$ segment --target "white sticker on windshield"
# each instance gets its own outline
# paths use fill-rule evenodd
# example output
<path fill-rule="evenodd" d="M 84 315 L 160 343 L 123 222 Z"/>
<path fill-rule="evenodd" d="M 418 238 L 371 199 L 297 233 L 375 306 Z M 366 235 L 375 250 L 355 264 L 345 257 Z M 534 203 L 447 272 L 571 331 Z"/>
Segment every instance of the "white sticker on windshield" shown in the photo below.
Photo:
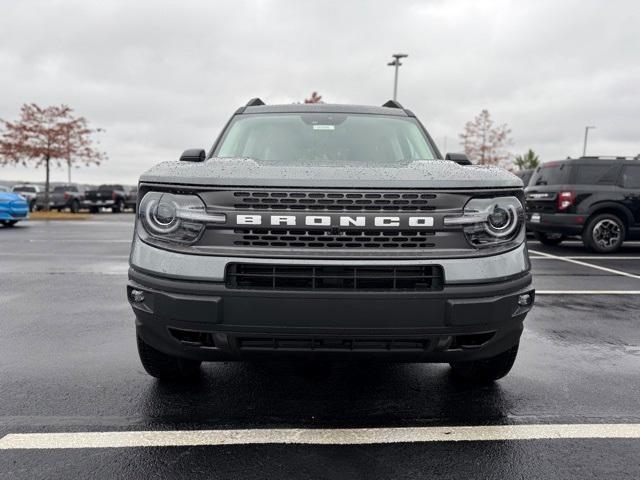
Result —
<path fill-rule="evenodd" d="M 335 130 L 335 126 L 333 125 L 313 125 L 313 129 L 316 130 Z"/>

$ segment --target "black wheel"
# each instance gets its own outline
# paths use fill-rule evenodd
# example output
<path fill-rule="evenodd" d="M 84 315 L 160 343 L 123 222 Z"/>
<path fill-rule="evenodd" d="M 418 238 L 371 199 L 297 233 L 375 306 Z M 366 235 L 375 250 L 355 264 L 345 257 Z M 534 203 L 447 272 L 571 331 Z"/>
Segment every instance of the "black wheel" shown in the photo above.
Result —
<path fill-rule="evenodd" d="M 122 199 L 118 199 L 116 202 L 116 203 L 112 208 L 112 213 L 121 213 L 124 208 L 124 203 Z"/>
<path fill-rule="evenodd" d="M 582 238 L 584 243 L 588 248 L 600 253 L 611 253 L 617 251 L 621 246 L 624 240 L 626 233 L 626 229 L 624 223 L 616 214 L 605 213 L 596 216 L 589 220 L 583 232 Z"/>
<path fill-rule="evenodd" d="M 78 213 L 80 209 L 80 206 L 79 201 L 74 199 L 71 203 L 70 207 L 70 211 L 73 213 Z"/>
<path fill-rule="evenodd" d="M 29 204 L 29 211 L 32 212 L 36 211 L 37 208 L 35 200 L 32 200 Z"/>
<path fill-rule="evenodd" d="M 518 343 L 508 350 L 494 357 L 480 360 L 470 361 L 451 362 L 450 365 L 453 373 L 456 377 L 465 381 L 479 383 L 486 383 L 495 381 L 507 375 L 511 369 L 515 361 L 518 350 Z"/>
<path fill-rule="evenodd" d="M 8 227 L 12 227 L 18 222 L 15 220 L 11 220 L 9 221 L 2 221 L 3 226 Z"/>
<path fill-rule="evenodd" d="M 96 214 L 99 213 L 99 207 L 90 207 L 90 213 Z"/>
<path fill-rule="evenodd" d="M 172 356 L 159 351 L 144 342 L 138 334 L 137 339 L 137 343 L 140 360 L 146 372 L 150 375 L 159 379 L 166 380 L 185 380 L 197 378 L 200 372 L 200 366 L 201 362 Z"/>
<path fill-rule="evenodd" d="M 560 244 L 566 238 L 564 235 L 556 233 L 534 232 L 534 238 L 544 245 L 551 246 L 555 246 Z"/>

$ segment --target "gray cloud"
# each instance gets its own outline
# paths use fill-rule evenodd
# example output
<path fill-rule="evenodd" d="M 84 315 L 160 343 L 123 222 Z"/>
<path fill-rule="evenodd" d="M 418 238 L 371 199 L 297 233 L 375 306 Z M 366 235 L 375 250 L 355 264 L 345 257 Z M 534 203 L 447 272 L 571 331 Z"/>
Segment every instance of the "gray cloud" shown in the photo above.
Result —
<path fill-rule="evenodd" d="M 79 182 L 120 181 L 133 183 L 139 174 L 157 161 L 176 158 L 185 147 L 209 146 L 230 114 L 254 95 L 273 103 L 299 101 L 316 89 L 330 102 L 380 104 L 391 96 L 392 71 L 386 64 L 391 53 L 402 51 L 411 54 L 401 69 L 399 100 L 419 115 L 441 147 L 446 136 L 448 150 L 459 150 L 458 137 L 464 123 L 486 107 L 497 121 L 511 125 L 516 153 L 533 147 L 546 160 L 580 154 L 584 125 L 598 125 L 590 140 L 590 153 L 634 155 L 640 152 L 640 33 L 640 8 L 636 1 L 539 0 L 535 2 L 451 0 L 443 1 L 306 1 L 206 2 L 111 1 L 107 2 L 4 0 L 0 17 L 0 118 L 14 118 L 23 102 L 46 104 L 67 103 L 106 131 L 100 138 L 111 159 L 103 167 L 79 169 L 74 175 Z M 40 179 L 44 174 L 19 168 L 2 168 L 0 178 Z M 63 180 L 65 171 L 59 170 L 54 177 Z"/>

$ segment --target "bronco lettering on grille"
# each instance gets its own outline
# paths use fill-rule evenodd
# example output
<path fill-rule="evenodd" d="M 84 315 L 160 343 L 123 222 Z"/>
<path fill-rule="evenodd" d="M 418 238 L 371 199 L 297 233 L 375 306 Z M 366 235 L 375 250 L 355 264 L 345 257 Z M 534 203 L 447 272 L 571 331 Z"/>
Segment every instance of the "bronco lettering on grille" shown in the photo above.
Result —
<path fill-rule="evenodd" d="M 430 216 L 410 216 L 406 217 L 394 216 L 341 216 L 319 215 L 306 215 L 302 216 L 286 215 L 236 214 L 236 223 L 239 225 L 259 225 L 282 226 L 294 226 L 301 225 L 319 227 L 329 227 L 333 226 L 350 227 L 364 227 L 368 226 L 383 227 L 432 227 L 434 224 L 434 218 Z"/>

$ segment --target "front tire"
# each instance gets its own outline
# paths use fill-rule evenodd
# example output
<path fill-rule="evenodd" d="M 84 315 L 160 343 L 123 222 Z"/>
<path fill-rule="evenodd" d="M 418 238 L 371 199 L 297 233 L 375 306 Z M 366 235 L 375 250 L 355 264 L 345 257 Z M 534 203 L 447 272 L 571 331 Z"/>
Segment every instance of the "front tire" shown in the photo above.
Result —
<path fill-rule="evenodd" d="M 616 251 L 622 246 L 626 233 L 626 229 L 623 221 L 615 214 L 605 213 L 596 216 L 589 220 L 583 232 L 582 239 L 586 247 L 596 252 L 603 253 L 611 253 Z"/>
<path fill-rule="evenodd" d="M 150 375 L 158 379 L 171 381 L 184 380 L 192 380 L 198 377 L 200 370 L 200 366 L 201 362 L 177 357 L 166 354 L 152 347 L 145 342 L 137 334 L 137 343 L 140 360 L 146 372 Z"/>
<path fill-rule="evenodd" d="M 17 222 L 17 220 L 10 220 L 8 221 L 2 221 L 3 226 L 8 227 L 13 227 Z"/>
<path fill-rule="evenodd" d="M 534 232 L 534 238 L 544 245 L 549 246 L 556 246 L 560 244 L 564 239 L 565 241 L 565 236 L 561 234 L 557 234 L 541 232 Z"/>
<path fill-rule="evenodd" d="M 457 378 L 467 382 L 480 383 L 489 383 L 504 377 L 508 374 L 515 362 L 519 345 L 517 344 L 508 350 L 496 356 L 480 360 L 452 362 L 450 364 L 453 375 Z"/>

